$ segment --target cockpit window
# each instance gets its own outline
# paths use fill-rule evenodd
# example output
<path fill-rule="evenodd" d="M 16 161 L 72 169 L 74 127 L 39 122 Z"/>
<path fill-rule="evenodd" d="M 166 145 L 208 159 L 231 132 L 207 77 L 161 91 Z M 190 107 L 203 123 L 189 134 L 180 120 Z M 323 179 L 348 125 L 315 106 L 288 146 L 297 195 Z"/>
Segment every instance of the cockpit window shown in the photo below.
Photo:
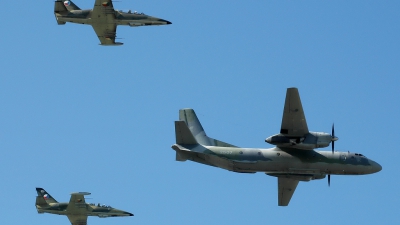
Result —
<path fill-rule="evenodd" d="M 355 153 L 356 156 L 365 157 L 364 155 L 357 153 Z"/>
<path fill-rule="evenodd" d="M 118 10 L 118 12 L 123 13 L 133 14 L 140 15 L 146 15 L 142 12 L 140 12 L 134 11 L 132 13 L 132 10 L 125 11 L 123 10 Z"/>
<path fill-rule="evenodd" d="M 111 206 L 103 204 L 98 203 L 97 206 L 98 207 L 113 208 Z M 92 203 L 89 205 L 95 206 L 97 205 Z"/>

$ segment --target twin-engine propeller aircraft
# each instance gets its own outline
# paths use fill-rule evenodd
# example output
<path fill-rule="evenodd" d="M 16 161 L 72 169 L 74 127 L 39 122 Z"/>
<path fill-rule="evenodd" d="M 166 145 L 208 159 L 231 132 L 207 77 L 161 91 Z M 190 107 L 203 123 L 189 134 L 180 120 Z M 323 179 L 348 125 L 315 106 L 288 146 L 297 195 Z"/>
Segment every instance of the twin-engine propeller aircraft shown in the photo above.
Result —
<path fill-rule="evenodd" d="M 91 195 L 87 192 L 83 192 L 71 193 L 70 203 L 60 203 L 56 201 L 53 197 L 42 188 L 36 188 L 38 196 L 36 198 L 36 206 L 38 213 L 48 213 L 62 215 L 66 215 L 70 221 L 72 225 L 87 225 L 87 216 L 97 216 L 101 218 L 112 217 L 133 216 L 133 214 L 128 212 L 113 208 L 109 206 L 98 204 L 89 204 L 85 202 L 84 195 Z"/>
<path fill-rule="evenodd" d="M 116 36 L 116 30 L 118 25 L 128 25 L 132 27 L 158 25 L 163 25 L 172 24 L 169 21 L 146 15 L 142 13 L 132 12 L 130 10 L 126 12 L 115 10 L 113 6 L 112 0 L 95 0 L 94 8 L 92 9 L 82 10 L 71 1 L 63 1 L 57 0 L 55 3 L 54 13 L 59 25 L 63 25 L 68 22 L 82 24 L 88 24 L 92 26 L 101 43 L 100 45 L 121 45 L 124 43 L 115 42 Z"/>
<path fill-rule="evenodd" d="M 175 121 L 176 144 L 171 147 L 176 151 L 176 161 L 184 161 L 188 160 L 240 173 L 251 173 L 262 172 L 278 178 L 278 206 L 287 206 L 299 182 L 325 178 L 328 174 L 328 183 L 330 183 L 330 175 L 361 175 L 379 172 L 382 168 L 378 163 L 358 153 L 338 152 L 333 150 L 333 141 L 339 140 L 334 135 L 334 129 L 331 134 L 316 132 L 309 132 L 297 88 L 288 88 L 286 97 L 280 134 L 267 138 L 266 142 L 276 145 L 276 147 L 268 149 L 242 148 L 208 137 L 200 123 L 193 109 L 180 109 L 179 114 L 179 121 Z M 313 149 L 328 146 L 332 141 L 332 151 L 317 151 Z"/>

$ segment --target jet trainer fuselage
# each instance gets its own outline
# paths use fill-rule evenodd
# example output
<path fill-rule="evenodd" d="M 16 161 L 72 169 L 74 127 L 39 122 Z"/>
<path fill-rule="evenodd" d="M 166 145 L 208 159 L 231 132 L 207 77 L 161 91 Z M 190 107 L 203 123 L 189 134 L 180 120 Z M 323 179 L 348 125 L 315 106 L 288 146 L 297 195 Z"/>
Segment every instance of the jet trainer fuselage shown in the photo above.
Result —
<path fill-rule="evenodd" d="M 98 204 L 86 203 L 84 196 L 91 194 L 87 192 L 79 192 L 71 193 L 71 197 L 69 203 L 63 202 L 58 202 L 47 192 L 42 188 L 36 188 L 37 193 L 35 206 L 39 214 L 47 213 L 67 216 L 70 221 L 72 225 L 86 225 L 88 216 L 97 216 L 101 218 L 112 217 L 120 217 L 133 216 L 133 214 L 125 211 L 113 208 L 113 207 L 102 204 Z"/>
<path fill-rule="evenodd" d="M 113 23 L 117 25 L 126 25 L 134 27 L 137 26 L 163 25 L 171 24 L 171 22 L 165 20 L 150 16 L 146 15 L 142 13 L 123 12 L 123 11 L 114 10 L 114 12 L 109 12 L 109 14 L 112 14 L 116 17 L 111 21 L 106 21 L 109 23 Z M 73 10 L 57 16 L 57 20 L 60 25 L 64 24 L 68 22 L 80 24 L 86 24 L 91 25 L 101 23 L 105 20 L 100 17 L 92 17 L 92 10 Z"/>
<path fill-rule="evenodd" d="M 81 205 L 81 207 L 86 209 L 86 213 L 83 213 L 89 216 L 97 216 L 101 218 L 112 217 L 133 216 L 133 214 L 117 209 L 113 208 L 109 206 L 102 206 L 90 203 L 86 203 L 83 205 Z M 69 203 L 51 203 L 47 206 L 41 206 L 37 207 L 37 209 L 38 213 L 42 214 L 43 213 L 47 213 L 61 215 L 68 215 L 72 213 L 68 211 L 67 210 Z"/>
<path fill-rule="evenodd" d="M 169 21 L 140 13 L 130 11 L 124 12 L 121 10 L 115 10 L 113 6 L 112 0 L 95 0 L 93 9 L 88 9 L 82 10 L 71 1 L 64 1 L 56 0 L 54 8 L 54 13 L 58 24 L 63 25 L 69 22 L 79 24 L 87 24 L 92 26 L 102 45 L 107 45 L 112 46 L 121 45 L 124 43 L 116 42 L 115 43 L 117 26 L 120 25 L 127 25 L 133 27 L 159 25 L 167 25 L 172 23 Z"/>

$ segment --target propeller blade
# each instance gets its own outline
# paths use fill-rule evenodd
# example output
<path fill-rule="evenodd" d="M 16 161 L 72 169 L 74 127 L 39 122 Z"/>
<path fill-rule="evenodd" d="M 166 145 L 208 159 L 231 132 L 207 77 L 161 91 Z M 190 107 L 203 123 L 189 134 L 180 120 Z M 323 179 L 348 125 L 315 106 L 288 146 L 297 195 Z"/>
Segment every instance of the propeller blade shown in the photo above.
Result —
<path fill-rule="evenodd" d="M 328 174 L 328 185 L 330 188 L 330 174 Z"/>
<path fill-rule="evenodd" d="M 334 153 L 334 142 L 338 140 L 338 139 L 335 135 L 334 124 L 333 122 L 332 127 L 331 139 L 332 147 L 332 153 Z"/>

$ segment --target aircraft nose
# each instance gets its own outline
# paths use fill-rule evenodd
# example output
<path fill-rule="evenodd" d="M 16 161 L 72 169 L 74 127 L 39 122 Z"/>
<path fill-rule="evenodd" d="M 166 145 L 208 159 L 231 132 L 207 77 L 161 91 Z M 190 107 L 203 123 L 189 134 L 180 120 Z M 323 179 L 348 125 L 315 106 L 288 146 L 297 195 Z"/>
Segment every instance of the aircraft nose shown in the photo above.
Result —
<path fill-rule="evenodd" d="M 269 137 L 265 139 L 265 142 L 270 143 L 271 143 L 271 139 L 272 141 L 271 137 Z"/>
<path fill-rule="evenodd" d="M 370 163 L 372 167 L 372 169 L 371 167 L 372 173 L 376 173 L 382 170 L 382 166 L 376 162 L 372 160 L 370 160 Z"/>
<path fill-rule="evenodd" d="M 167 25 L 172 24 L 171 22 L 166 20 L 160 19 L 160 21 L 165 22 Z"/>
<path fill-rule="evenodd" d="M 135 215 L 129 212 L 123 211 L 123 214 L 126 216 L 133 216 Z"/>

